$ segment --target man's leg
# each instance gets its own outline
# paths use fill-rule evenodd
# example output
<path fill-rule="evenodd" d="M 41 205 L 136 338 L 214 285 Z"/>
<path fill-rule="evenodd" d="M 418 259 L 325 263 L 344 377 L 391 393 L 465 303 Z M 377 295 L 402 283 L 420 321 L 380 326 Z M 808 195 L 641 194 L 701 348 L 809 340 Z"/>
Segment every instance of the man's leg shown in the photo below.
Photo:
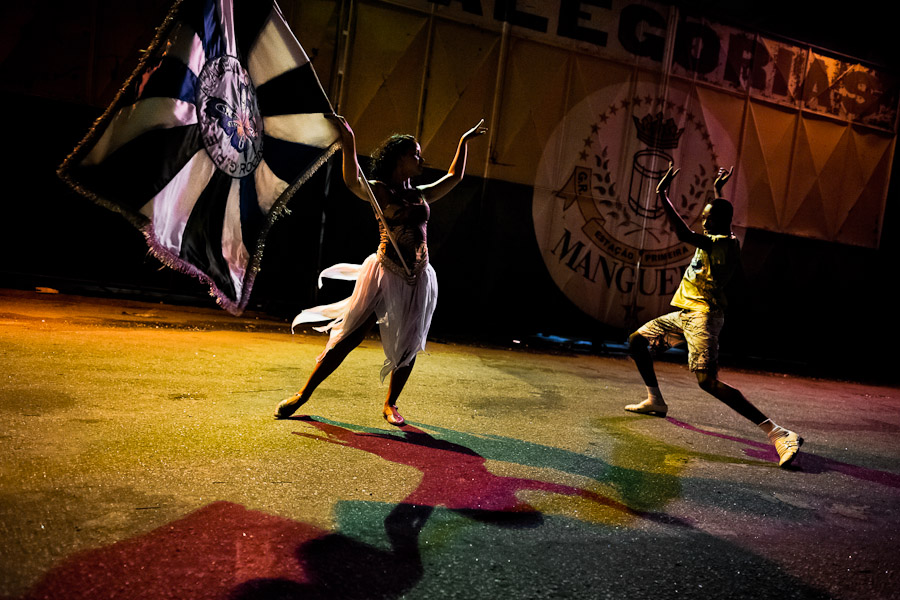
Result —
<path fill-rule="evenodd" d="M 649 348 L 649 341 L 644 336 L 635 331 L 629 338 L 629 354 L 635 363 L 641 377 L 646 386 L 658 388 L 658 382 Z"/>
<path fill-rule="evenodd" d="M 715 370 L 699 370 L 695 372 L 699 386 L 742 416 L 757 425 L 767 420 L 766 416 L 747 400 L 740 391 L 719 380 Z"/>
<path fill-rule="evenodd" d="M 635 363 L 648 392 L 648 398 L 640 403 L 625 406 L 625 410 L 642 414 L 649 414 L 664 417 L 667 413 L 667 406 L 659 389 L 652 358 L 649 348 L 650 344 L 649 340 L 638 331 L 629 336 L 629 353 Z"/>
<path fill-rule="evenodd" d="M 792 462 L 803 442 L 803 438 L 791 431 L 777 425 L 769 419 L 751 403 L 744 396 L 740 391 L 719 380 L 715 370 L 697 370 L 696 374 L 698 382 L 701 388 L 756 425 L 766 434 L 768 438 L 775 446 L 780 458 L 779 466 L 786 467 Z"/>

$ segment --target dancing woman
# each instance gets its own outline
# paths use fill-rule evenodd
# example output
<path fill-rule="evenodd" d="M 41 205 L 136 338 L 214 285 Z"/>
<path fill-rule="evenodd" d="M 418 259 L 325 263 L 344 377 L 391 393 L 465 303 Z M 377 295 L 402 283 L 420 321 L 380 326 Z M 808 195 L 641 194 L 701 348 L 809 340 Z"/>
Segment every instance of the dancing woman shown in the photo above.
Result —
<path fill-rule="evenodd" d="M 349 352 L 359 345 L 373 325 L 378 324 L 386 359 L 381 372 L 382 380 L 390 373 L 390 382 L 382 413 L 388 423 L 399 426 L 406 422 L 396 409 L 396 402 L 411 373 L 417 353 L 424 349 L 437 297 L 437 277 L 428 260 L 427 227 L 431 203 L 446 195 L 462 180 L 465 171 L 468 141 L 485 133 L 482 121 L 461 136 L 456 153 L 446 175 L 429 185 L 415 186 L 411 180 L 422 174 L 424 164 L 419 143 L 411 135 L 394 135 L 387 139 L 373 155 L 373 181 L 364 181 L 357 159 L 355 135 L 344 117 L 331 116 L 341 133 L 343 152 L 343 178 L 348 189 L 360 199 L 377 202 L 375 209 L 384 217 L 379 219 L 380 243 L 377 252 L 369 256 L 360 267 L 343 264 L 324 270 L 321 277 L 356 278 L 356 283 L 351 297 L 335 304 L 307 309 L 295 318 L 294 324 L 334 319 L 325 329 L 330 329 L 330 337 L 304 388 L 278 405 L 275 418 L 287 418 L 307 402 L 314 391 L 342 362 Z"/>

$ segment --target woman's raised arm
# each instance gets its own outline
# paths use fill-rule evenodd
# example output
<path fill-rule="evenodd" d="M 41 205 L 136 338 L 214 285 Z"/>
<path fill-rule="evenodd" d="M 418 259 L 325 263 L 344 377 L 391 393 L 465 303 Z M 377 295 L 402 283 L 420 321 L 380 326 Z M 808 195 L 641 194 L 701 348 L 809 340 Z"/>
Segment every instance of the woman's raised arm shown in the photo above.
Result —
<path fill-rule="evenodd" d="M 449 193 L 463 178 L 465 172 L 467 155 L 467 144 L 469 140 L 487 133 L 487 128 L 482 126 L 484 119 L 462 135 L 459 142 L 456 154 L 445 176 L 430 184 L 419 187 L 428 202 L 432 203 Z"/>
<path fill-rule="evenodd" d="M 354 134 L 349 124 L 343 116 L 332 114 L 325 114 L 325 117 L 334 123 L 338 129 L 341 138 L 343 161 L 343 177 L 345 184 L 350 191 L 359 198 L 368 202 L 370 198 L 366 189 L 366 182 L 362 180 L 363 174 L 358 161 Z"/>

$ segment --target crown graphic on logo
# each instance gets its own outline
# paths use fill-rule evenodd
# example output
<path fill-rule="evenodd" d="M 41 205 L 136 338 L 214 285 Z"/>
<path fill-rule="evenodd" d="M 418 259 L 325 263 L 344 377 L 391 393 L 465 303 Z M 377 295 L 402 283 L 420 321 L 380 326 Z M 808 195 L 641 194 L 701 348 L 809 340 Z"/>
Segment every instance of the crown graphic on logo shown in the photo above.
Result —
<path fill-rule="evenodd" d="M 676 124 L 673 118 L 663 119 L 662 112 L 657 112 L 654 116 L 646 115 L 640 120 L 635 116 L 632 116 L 637 130 L 637 135 L 638 139 L 653 148 L 664 149 L 675 149 L 678 145 L 680 136 L 684 133 L 684 128 L 679 129 Z"/>

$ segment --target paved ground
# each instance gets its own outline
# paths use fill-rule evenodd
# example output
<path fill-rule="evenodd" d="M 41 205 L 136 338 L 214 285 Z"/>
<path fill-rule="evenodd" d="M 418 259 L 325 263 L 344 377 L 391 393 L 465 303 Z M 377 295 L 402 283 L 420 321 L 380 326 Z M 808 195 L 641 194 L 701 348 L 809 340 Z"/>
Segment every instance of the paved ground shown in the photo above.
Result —
<path fill-rule="evenodd" d="M 221 311 L 0 290 L 0 540 L 0 598 L 224 598 L 807 598 L 870 599 L 900 597 L 900 534 L 900 390 L 752 372 L 722 374 L 776 420 L 801 432 L 808 440 L 794 470 L 777 469 L 774 452 L 756 430 L 697 389 L 681 364 L 659 364 L 662 384 L 672 407 L 666 419 L 625 414 L 620 407 L 642 394 L 630 361 L 616 357 L 544 354 L 434 343 L 420 359 L 400 405 L 411 424 L 399 431 L 381 420 L 380 345 L 372 339 L 355 352 L 295 419 L 277 422 L 270 416 L 277 401 L 300 386 L 324 340 L 319 334 L 290 335 L 283 323 L 253 316 L 237 319 Z"/>

